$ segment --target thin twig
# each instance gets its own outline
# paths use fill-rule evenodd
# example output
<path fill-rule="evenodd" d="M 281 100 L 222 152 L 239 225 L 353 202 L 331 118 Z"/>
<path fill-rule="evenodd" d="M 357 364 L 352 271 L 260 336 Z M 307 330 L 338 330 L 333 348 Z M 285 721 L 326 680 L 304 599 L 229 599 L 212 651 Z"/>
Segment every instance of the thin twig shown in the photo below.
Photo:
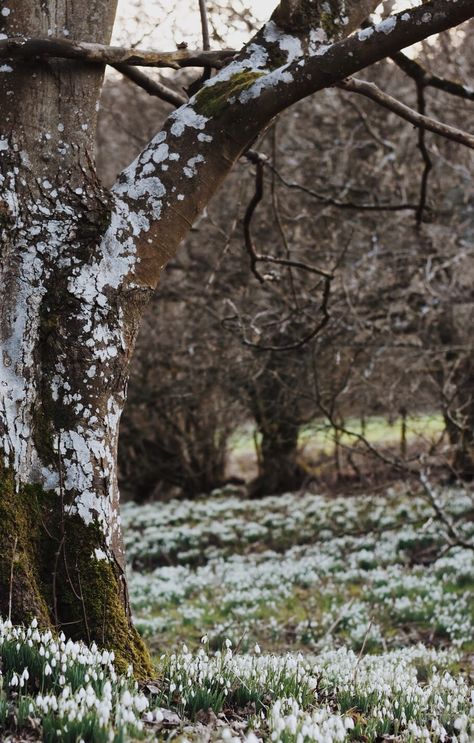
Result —
<path fill-rule="evenodd" d="M 430 117 L 421 114 L 383 91 L 379 88 L 374 83 L 351 77 L 344 80 L 336 84 L 341 89 L 363 95 L 408 121 L 417 127 L 423 127 L 432 132 L 463 145 L 474 150 L 474 136 L 464 131 L 438 121 Z"/>
<path fill-rule="evenodd" d="M 318 200 L 323 204 L 341 209 L 367 211 L 388 211 L 417 210 L 417 204 L 413 203 L 389 204 L 358 204 L 354 202 L 344 202 L 317 192 L 301 184 L 287 180 L 267 158 L 254 150 L 247 150 L 246 157 L 254 162 L 258 157 L 262 160 L 264 165 L 271 171 L 286 188 L 299 191 L 308 195 Z"/>
<path fill-rule="evenodd" d="M 446 528 L 447 533 L 452 541 L 450 546 L 459 546 L 470 550 L 474 550 L 474 544 L 465 540 L 460 536 L 451 520 L 443 510 L 438 501 L 437 496 L 430 482 L 428 475 L 426 471 L 422 471 L 419 476 L 419 478 L 428 500 L 436 514 L 438 520 L 442 522 Z"/>
<path fill-rule="evenodd" d="M 304 346 L 316 337 L 329 321 L 330 317 L 328 307 L 331 284 L 331 279 L 325 279 L 322 302 L 319 309 L 323 316 L 321 320 L 312 330 L 312 331 L 298 341 L 292 344 L 282 345 L 267 345 L 254 343 L 243 337 L 242 343 L 247 346 L 254 348 L 260 351 L 284 352 L 296 350 Z"/>
<path fill-rule="evenodd" d="M 364 652 L 367 640 L 373 623 L 373 619 L 371 618 L 364 636 L 363 642 L 356 662 L 354 670 L 353 679 L 352 679 L 354 686 L 356 683 L 356 681 L 360 663 L 362 659 Z"/>
<path fill-rule="evenodd" d="M 423 123 L 418 130 L 418 146 L 423 160 L 424 166 L 420 186 L 420 191 L 419 204 L 416 213 L 416 222 L 418 228 L 421 224 L 424 211 L 426 207 L 429 174 L 432 168 L 432 161 L 426 146 L 425 137 L 426 127 Z M 424 86 L 422 82 L 416 80 L 417 96 L 417 106 L 419 114 L 424 117 L 425 115 L 425 109 Z"/>
<path fill-rule="evenodd" d="M 114 68 L 127 78 L 146 91 L 150 95 L 157 97 L 164 101 L 173 105 L 179 107 L 187 102 L 187 98 L 161 83 L 152 79 L 147 75 L 135 67 L 127 64 L 114 64 Z"/>
<path fill-rule="evenodd" d="M 206 3 L 206 0 L 199 0 L 199 5 L 201 24 L 202 33 L 203 49 L 206 51 L 210 50 L 210 40 L 208 19 Z"/>

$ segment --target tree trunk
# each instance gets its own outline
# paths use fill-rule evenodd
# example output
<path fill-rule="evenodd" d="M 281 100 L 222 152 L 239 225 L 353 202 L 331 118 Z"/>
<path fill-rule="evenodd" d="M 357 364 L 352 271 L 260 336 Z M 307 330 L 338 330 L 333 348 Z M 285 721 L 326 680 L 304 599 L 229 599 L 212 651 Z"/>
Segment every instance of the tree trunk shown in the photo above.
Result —
<path fill-rule="evenodd" d="M 458 358 L 453 364 L 454 368 L 449 378 L 450 394 L 449 404 L 446 408 L 444 414 L 445 425 L 452 451 L 451 467 L 454 478 L 471 483 L 474 479 L 474 355 L 467 353 L 463 356 Z"/>
<path fill-rule="evenodd" d="M 261 465 L 259 474 L 249 487 L 249 496 L 256 497 L 294 491 L 300 488 L 308 478 L 308 474 L 302 466 L 297 462 L 298 448 L 298 436 L 299 426 L 292 423 L 287 420 L 274 420 L 269 425 L 260 430 L 262 435 L 261 452 Z"/>
<path fill-rule="evenodd" d="M 0 247 L 0 465 L 0 614 L 20 623 L 36 616 L 43 625 L 63 629 L 67 635 L 114 648 L 119 668 L 132 663 L 138 676 L 151 672 L 149 656 L 131 623 L 126 587 L 115 464 L 119 420 L 124 401 L 128 366 L 142 305 L 148 293 L 140 290 L 124 299 L 119 278 L 127 266 L 126 253 L 118 251 L 120 211 L 98 183 L 93 166 L 96 115 L 103 74 L 102 67 L 63 61 L 23 62 L 2 69 L 0 97 L 2 116 L 0 139 L 0 216 L 2 231 Z M 113 1 L 92 0 L 86 14 L 78 3 L 50 1 L 39 6 L 30 0 L 22 0 L 5 16 L 3 33 L 45 36 L 69 33 L 86 41 L 108 42 L 115 10 Z"/>
<path fill-rule="evenodd" d="M 249 494 L 252 498 L 298 490 L 308 478 L 308 474 L 298 462 L 298 437 L 301 420 L 297 412 L 301 402 L 293 388 L 291 375 L 292 367 L 286 368 L 284 361 L 277 353 L 267 359 L 266 365 L 259 374 L 255 376 L 249 389 L 250 406 L 262 439 L 260 449 L 258 477 L 249 486 Z"/>

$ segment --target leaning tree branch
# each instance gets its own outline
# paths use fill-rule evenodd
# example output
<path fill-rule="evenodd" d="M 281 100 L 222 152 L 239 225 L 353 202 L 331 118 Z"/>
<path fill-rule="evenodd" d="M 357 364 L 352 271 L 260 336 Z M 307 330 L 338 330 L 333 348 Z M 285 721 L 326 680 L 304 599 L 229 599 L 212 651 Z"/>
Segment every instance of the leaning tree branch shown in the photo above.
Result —
<path fill-rule="evenodd" d="M 432 0 L 423 5 L 392 16 L 372 29 L 365 29 L 340 40 L 309 46 L 310 27 L 294 34 L 294 44 L 287 45 L 285 38 L 282 46 L 266 38 L 265 29 L 260 29 L 232 62 L 233 67 L 218 73 L 214 82 L 229 82 L 229 74 L 245 73 L 241 92 L 232 85 L 212 89 L 209 85 L 204 95 L 198 93 L 184 106 L 171 114 L 164 126 L 161 139 L 153 138 L 129 167 L 121 173 L 113 189 L 135 214 L 148 214 L 147 229 L 142 229 L 137 237 L 137 249 L 140 260 L 134 268 L 133 282 L 154 288 L 165 265 L 174 254 L 189 228 L 234 164 L 278 113 L 305 97 L 334 84 L 418 41 L 459 24 L 474 15 L 473 0 Z M 167 158 L 166 168 L 162 167 L 163 136 L 175 159 Z M 342 35 L 355 25 L 355 15 L 341 31 Z M 157 196 L 157 177 L 163 197 Z M 159 158 L 154 159 L 156 148 L 160 148 Z M 297 4 L 306 5 L 306 0 L 297 0 Z"/>
<path fill-rule="evenodd" d="M 384 92 L 373 83 L 355 78 L 348 78 L 337 83 L 337 87 L 347 91 L 357 93 L 367 97 L 418 127 L 422 127 L 439 135 L 468 147 L 474 150 L 474 136 L 464 131 L 438 121 L 430 117 L 421 114 L 388 94 Z"/>
<path fill-rule="evenodd" d="M 150 95 L 157 97 L 166 102 L 178 107 L 188 102 L 186 97 L 174 91 L 160 82 L 154 80 L 137 68 L 127 64 L 114 64 L 114 68 L 127 78 L 146 91 Z"/>
<path fill-rule="evenodd" d="M 407 75 L 424 87 L 433 87 L 455 96 L 468 100 L 474 101 L 474 88 L 469 87 L 448 79 L 437 76 L 430 73 L 419 63 L 411 59 L 401 51 L 399 51 L 391 56 L 392 61 Z"/>
<path fill-rule="evenodd" d="M 64 58 L 87 62 L 113 65 L 124 64 L 128 65 L 178 69 L 185 67 L 211 67 L 220 69 L 235 53 L 232 49 L 214 51 L 181 49 L 170 52 L 160 52 L 149 50 L 139 50 L 58 38 L 29 38 L 21 36 L 0 40 L 0 59 Z"/>

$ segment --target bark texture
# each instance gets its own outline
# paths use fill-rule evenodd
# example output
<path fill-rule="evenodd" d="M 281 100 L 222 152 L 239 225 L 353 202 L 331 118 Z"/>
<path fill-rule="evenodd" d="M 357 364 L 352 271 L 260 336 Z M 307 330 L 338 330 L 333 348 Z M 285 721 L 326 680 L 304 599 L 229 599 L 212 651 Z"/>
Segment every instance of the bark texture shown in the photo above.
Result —
<path fill-rule="evenodd" d="M 118 424 L 124 400 L 128 365 L 144 295 L 130 289 L 125 300 L 119 280 L 127 267 L 127 236 L 130 229 L 121 206 L 98 184 L 93 167 L 96 115 L 104 69 L 66 61 L 24 61 L 2 67 L 0 97 L 3 116 L 0 144 L 1 295 L 0 320 L 0 448 L 2 452 L 0 478 L 0 613 L 19 622 L 36 616 L 45 625 L 62 627 L 68 635 L 114 648 L 121 668 L 132 662 L 138 675 L 151 673 L 149 657 L 131 622 L 126 591 L 115 466 Z M 57 35 L 69 33 L 88 41 L 109 41 L 115 5 L 105 0 L 92 1 L 87 14 L 74 2 L 34 3 L 22 0 L 5 16 L 3 33 L 47 36 L 51 29 Z M 123 243 L 117 235 L 123 222 Z"/>

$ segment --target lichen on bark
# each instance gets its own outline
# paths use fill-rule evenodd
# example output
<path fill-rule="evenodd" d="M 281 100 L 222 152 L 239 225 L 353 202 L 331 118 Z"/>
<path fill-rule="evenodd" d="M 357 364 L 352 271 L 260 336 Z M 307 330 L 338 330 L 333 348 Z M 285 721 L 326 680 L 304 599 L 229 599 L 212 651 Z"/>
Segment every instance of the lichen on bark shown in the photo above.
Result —
<path fill-rule="evenodd" d="M 214 84 L 205 86 L 196 94 L 196 102 L 194 106 L 196 113 L 200 114 L 209 118 L 218 117 L 230 104 L 231 100 L 247 89 L 259 78 L 265 73 L 253 70 L 243 70 L 234 74 L 227 80 L 223 80 Z"/>

